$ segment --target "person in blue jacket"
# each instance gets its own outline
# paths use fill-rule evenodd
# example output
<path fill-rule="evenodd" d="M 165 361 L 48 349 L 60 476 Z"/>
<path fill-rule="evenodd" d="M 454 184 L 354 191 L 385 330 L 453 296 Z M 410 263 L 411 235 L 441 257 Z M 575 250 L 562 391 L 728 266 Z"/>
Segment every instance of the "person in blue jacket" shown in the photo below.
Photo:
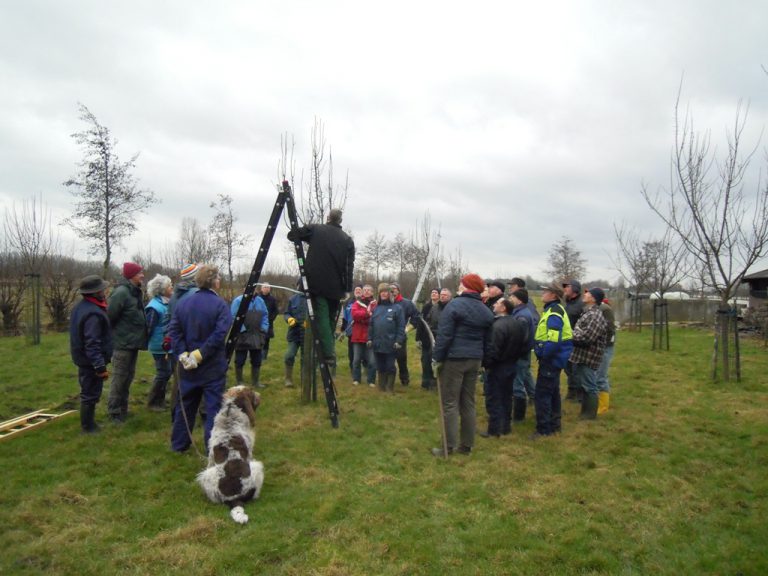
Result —
<path fill-rule="evenodd" d="M 155 366 L 155 377 L 147 401 L 148 408 L 153 411 L 162 411 L 166 409 L 166 394 L 167 386 L 172 374 L 174 362 L 173 357 L 169 354 L 170 348 L 170 339 L 167 334 L 170 317 L 168 304 L 173 291 L 173 286 L 171 278 L 164 275 L 158 274 L 147 283 L 147 292 L 150 300 L 145 309 L 148 338 L 148 350 L 152 354 Z"/>
<path fill-rule="evenodd" d="M 78 368 L 78 378 L 80 386 L 80 412 L 82 432 L 88 434 L 100 432 L 100 428 L 95 422 L 95 408 L 101 397 L 103 389 L 103 383 L 109 376 L 107 368 L 113 354 L 113 344 L 110 323 L 106 310 L 107 305 L 105 292 L 109 284 L 99 276 L 91 275 L 84 278 L 80 281 L 79 292 L 83 298 L 73 309 L 70 320 L 70 349 L 72 360 Z"/>
<path fill-rule="evenodd" d="M 380 390 L 394 392 L 396 353 L 401 349 L 405 342 L 405 319 L 403 311 L 400 305 L 393 302 L 389 284 L 381 283 L 378 287 L 379 297 L 374 308 L 369 322 L 367 346 L 373 349 Z"/>
<path fill-rule="evenodd" d="M 445 423 L 445 431 L 448 453 L 470 454 L 474 443 L 476 421 L 475 390 L 482 359 L 486 354 L 490 340 L 494 316 L 481 300 L 481 294 L 485 288 L 485 283 L 479 275 L 471 273 L 461 277 L 458 296 L 448 303 L 440 316 L 435 345 L 432 356 L 436 373 L 438 377 Z M 432 455 L 443 456 L 443 448 L 432 448 Z"/>
<path fill-rule="evenodd" d="M 206 453 L 214 419 L 221 406 L 226 380 L 227 360 L 225 350 L 226 339 L 232 323 L 230 311 L 226 303 L 216 292 L 220 287 L 221 280 L 216 266 L 201 265 L 195 278 L 199 290 L 178 303 L 171 319 L 169 330 L 173 351 L 179 362 L 179 400 L 175 407 L 171 438 L 171 449 L 177 452 L 185 452 L 191 444 L 191 433 L 194 427 L 195 414 L 201 402 L 205 404 L 204 436 Z"/>
<path fill-rule="evenodd" d="M 302 293 L 292 295 L 290 299 L 283 315 L 288 327 L 286 337 L 288 345 L 284 356 L 285 372 L 285 387 L 293 387 L 293 369 L 298 351 L 303 348 L 305 333 L 305 321 L 307 314 L 306 296 Z"/>
<path fill-rule="evenodd" d="M 248 306 L 245 319 L 240 330 L 235 351 L 235 369 L 237 384 L 244 385 L 243 370 L 246 359 L 250 354 L 251 374 L 251 385 L 255 388 L 262 388 L 266 386 L 260 383 L 260 370 L 263 359 L 263 348 L 267 340 L 270 327 L 269 311 L 265 302 L 261 297 L 255 295 Z M 232 317 L 234 320 L 244 296 L 240 295 L 233 300 L 230 307 Z"/>
<path fill-rule="evenodd" d="M 568 315 L 560 300 L 564 295 L 563 289 L 556 283 L 543 287 L 542 298 L 544 305 L 534 338 L 534 350 L 539 363 L 534 399 L 536 414 L 536 432 L 532 435 L 532 439 L 561 432 L 561 417 L 560 372 L 566 367 L 573 348 L 572 331 Z"/>

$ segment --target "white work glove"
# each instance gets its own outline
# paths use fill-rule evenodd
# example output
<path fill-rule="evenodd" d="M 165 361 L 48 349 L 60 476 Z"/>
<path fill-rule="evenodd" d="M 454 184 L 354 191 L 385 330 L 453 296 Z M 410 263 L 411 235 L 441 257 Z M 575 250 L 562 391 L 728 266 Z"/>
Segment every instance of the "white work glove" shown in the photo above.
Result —
<path fill-rule="evenodd" d="M 179 357 L 179 361 L 182 365 L 185 370 L 193 370 L 198 367 L 198 363 L 196 357 L 187 352 L 183 352 Z"/>

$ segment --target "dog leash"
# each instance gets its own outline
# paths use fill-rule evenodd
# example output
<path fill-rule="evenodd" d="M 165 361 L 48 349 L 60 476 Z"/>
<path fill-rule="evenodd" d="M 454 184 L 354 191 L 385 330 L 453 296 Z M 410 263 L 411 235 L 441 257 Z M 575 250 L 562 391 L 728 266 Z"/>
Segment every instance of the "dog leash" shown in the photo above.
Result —
<path fill-rule="evenodd" d="M 181 384 L 179 365 L 179 361 L 177 360 L 174 368 L 175 374 L 178 384 L 178 400 L 185 424 L 186 429 L 192 446 L 202 462 L 205 462 L 207 459 L 199 450 L 195 443 L 184 406 L 183 401 L 183 394 Z M 206 419 L 208 416 L 206 413 Z"/>

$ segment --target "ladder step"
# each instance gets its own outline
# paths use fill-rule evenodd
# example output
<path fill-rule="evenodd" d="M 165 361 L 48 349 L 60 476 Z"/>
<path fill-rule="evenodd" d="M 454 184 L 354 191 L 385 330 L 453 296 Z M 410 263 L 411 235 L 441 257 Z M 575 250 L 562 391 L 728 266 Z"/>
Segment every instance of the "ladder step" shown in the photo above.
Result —
<path fill-rule="evenodd" d="M 22 416 L 0 423 L 0 441 L 9 437 L 46 423 L 52 420 L 72 413 L 77 411 L 72 410 L 59 414 L 45 413 L 42 409 Z"/>

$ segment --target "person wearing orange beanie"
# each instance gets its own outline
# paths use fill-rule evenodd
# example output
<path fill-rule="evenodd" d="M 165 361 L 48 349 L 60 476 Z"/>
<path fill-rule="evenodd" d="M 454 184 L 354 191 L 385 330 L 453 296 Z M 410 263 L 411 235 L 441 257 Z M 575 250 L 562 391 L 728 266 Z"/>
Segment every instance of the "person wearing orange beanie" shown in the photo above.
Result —
<path fill-rule="evenodd" d="M 456 453 L 469 454 L 474 444 L 476 422 L 475 395 L 476 382 L 494 319 L 493 313 L 483 304 L 480 295 L 486 287 L 483 278 L 471 272 L 461 278 L 458 296 L 449 302 L 441 313 L 432 358 L 435 373 L 438 377 L 445 424 L 445 434 L 448 454 Z M 433 448 L 432 455 L 443 456 L 443 448 Z"/>

